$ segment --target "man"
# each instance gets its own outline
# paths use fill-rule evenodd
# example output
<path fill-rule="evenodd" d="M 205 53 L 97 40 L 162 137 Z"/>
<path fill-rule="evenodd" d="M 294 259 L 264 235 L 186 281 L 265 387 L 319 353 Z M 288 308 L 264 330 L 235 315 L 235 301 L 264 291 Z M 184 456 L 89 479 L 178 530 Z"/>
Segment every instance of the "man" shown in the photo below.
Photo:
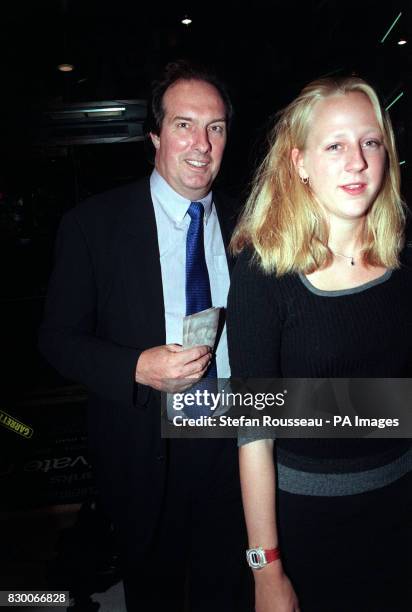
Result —
<path fill-rule="evenodd" d="M 58 235 L 55 268 L 52 275 L 40 337 L 41 350 L 64 376 L 84 383 L 89 389 L 89 441 L 101 496 L 118 532 L 124 568 L 124 584 L 128 611 L 152 609 L 239 612 L 244 604 L 237 601 L 241 596 L 245 546 L 234 440 L 162 440 L 160 434 L 160 391 L 187 388 L 187 378 L 198 380 L 216 366 L 218 377 L 229 377 L 225 330 L 221 336 L 214 356 L 205 345 L 182 351 L 182 324 L 193 282 L 187 277 L 186 250 L 192 223 L 192 203 L 204 218 L 201 227 L 213 306 L 225 307 L 229 281 L 226 253 L 231 227 L 225 211 L 226 199 L 211 190 L 223 156 L 232 108 L 224 88 L 213 76 L 182 63 L 168 65 L 164 77 L 154 86 L 152 108 L 154 120 L 150 135 L 155 151 L 155 170 L 149 179 L 91 198 L 64 216 Z"/>

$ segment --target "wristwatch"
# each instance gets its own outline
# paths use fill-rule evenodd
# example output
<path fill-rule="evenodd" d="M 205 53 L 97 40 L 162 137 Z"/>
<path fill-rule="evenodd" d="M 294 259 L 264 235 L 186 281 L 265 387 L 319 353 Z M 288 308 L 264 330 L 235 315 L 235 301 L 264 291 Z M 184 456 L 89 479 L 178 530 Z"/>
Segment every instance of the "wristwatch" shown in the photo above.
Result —
<path fill-rule="evenodd" d="M 261 569 L 270 563 L 280 558 L 280 552 L 278 547 L 271 549 L 263 549 L 261 546 L 256 548 L 251 548 L 246 551 L 246 556 L 248 565 L 253 569 Z"/>

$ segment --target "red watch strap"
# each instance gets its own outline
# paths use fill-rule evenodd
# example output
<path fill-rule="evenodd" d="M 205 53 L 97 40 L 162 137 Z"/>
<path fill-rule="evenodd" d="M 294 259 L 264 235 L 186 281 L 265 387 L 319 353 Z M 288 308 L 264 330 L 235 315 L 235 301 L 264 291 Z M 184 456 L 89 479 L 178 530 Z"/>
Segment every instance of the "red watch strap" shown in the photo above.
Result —
<path fill-rule="evenodd" d="M 277 547 L 273 549 L 265 549 L 264 551 L 267 563 L 270 563 L 280 558 L 280 551 L 278 547 Z"/>

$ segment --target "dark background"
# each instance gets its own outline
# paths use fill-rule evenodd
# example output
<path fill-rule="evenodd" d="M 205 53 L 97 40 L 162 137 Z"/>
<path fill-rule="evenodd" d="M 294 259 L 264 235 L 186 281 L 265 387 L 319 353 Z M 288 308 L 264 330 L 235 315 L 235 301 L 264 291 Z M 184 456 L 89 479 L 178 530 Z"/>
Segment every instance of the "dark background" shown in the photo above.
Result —
<path fill-rule="evenodd" d="M 18 439 L 18 435 L 0 427 L 3 456 L 0 471 L 16 484 L 17 462 L 21 472 L 51 473 L 44 460 L 70 455 L 78 470 L 86 464 L 76 458 L 83 454 L 83 395 L 76 390 L 59 398 L 59 388 L 69 385 L 51 369 L 37 352 L 36 341 L 51 264 L 55 232 L 62 213 L 87 196 L 147 174 L 151 169 L 143 141 L 58 145 L 41 133 L 40 116 L 48 107 L 84 102 L 148 99 L 151 81 L 166 62 L 183 57 L 198 59 L 215 67 L 228 85 L 235 105 L 235 119 L 218 183 L 229 192 L 244 199 L 252 173 L 265 148 L 265 137 L 274 114 L 292 99 L 307 82 L 322 75 L 358 74 L 375 84 L 387 106 L 403 91 L 403 95 L 390 111 L 395 128 L 402 165 L 403 192 L 407 202 L 411 191 L 410 171 L 412 140 L 411 96 L 412 40 L 408 39 L 412 14 L 410 1 L 379 3 L 374 0 L 308 0 L 301 2 L 200 2 L 141 3 L 136 1 L 58 0 L 1 2 L 0 15 L 0 257 L 0 330 L 2 353 L 2 402 L 0 408 L 34 427 L 33 440 Z M 75 66 L 71 73 L 58 72 L 56 65 L 67 61 Z M 384 43 L 380 42 L 400 11 L 402 15 Z M 32 496 L 30 504 L 44 503 L 50 493 Z M 54 462 L 63 475 L 70 462 Z M 189 27 L 180 22 L 186 13 L 193 21 Z M 5 504 L 10 505 L 17 495 L 15 486 Z M 21 494 L 19 504 L 29 503 L 26 494 Z M 401 37 L 409 41 L 404 46 L 397 45 Z"/>

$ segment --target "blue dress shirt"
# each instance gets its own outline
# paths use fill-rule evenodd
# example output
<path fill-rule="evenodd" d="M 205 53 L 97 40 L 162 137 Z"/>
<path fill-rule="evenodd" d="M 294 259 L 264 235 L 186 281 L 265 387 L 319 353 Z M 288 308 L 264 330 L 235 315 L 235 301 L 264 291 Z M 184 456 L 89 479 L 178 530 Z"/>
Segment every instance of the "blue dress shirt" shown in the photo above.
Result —
<path fill-rule="evenodd" d="M 190 222 L 190 218 L 187 212 L 191 201 L 174 191 L 155 169 L 150 177 L 150 186 L 157 227 L 164 301 L 166 332 L 166 343 L 182 344 L 183 319 L 186 309 L 185 283 L 186 247 L 187 232 Z M 230 282 L 225 249 L 211 191 L 200 201 L 204 206 L 204 234 L 205 254 L 210 280 L 212 303 L 213 307 L 226 307 L 227 297 Z M 216 363 L 219 378 L 230 378 L 230 371 L 227 348 L 226 325 L 216 348 Z"/>

